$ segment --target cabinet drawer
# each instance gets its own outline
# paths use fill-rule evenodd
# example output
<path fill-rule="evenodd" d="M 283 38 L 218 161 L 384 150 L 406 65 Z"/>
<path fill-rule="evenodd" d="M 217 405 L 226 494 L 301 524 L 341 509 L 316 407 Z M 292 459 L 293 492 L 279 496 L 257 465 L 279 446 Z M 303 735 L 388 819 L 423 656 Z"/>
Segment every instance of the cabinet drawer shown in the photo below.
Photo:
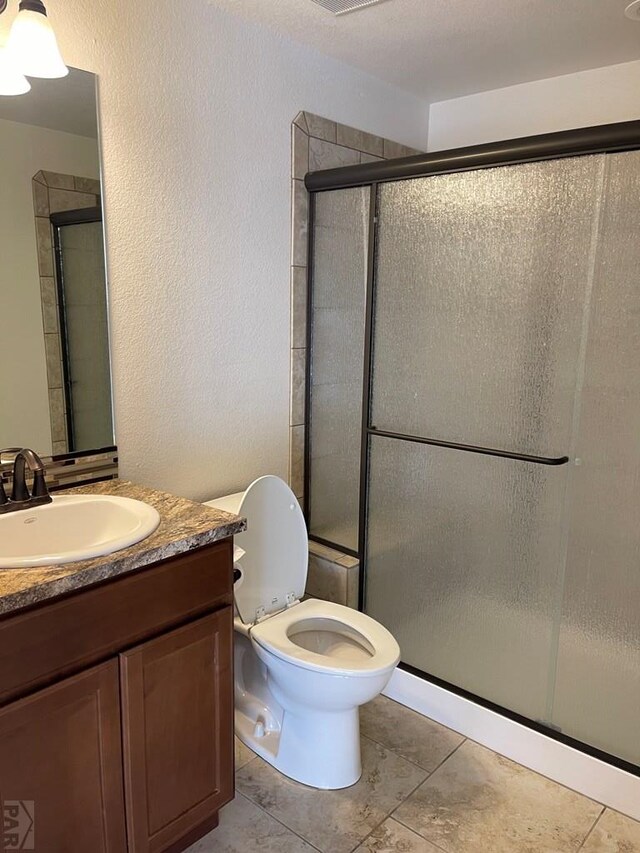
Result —
<path fill-rule="evenodd" d="M 174 558 L 60 600 L 0 621 L 0 704 L 121 651 L 166 629 L 232 601 L 232 539 L 225 540 Z"/>

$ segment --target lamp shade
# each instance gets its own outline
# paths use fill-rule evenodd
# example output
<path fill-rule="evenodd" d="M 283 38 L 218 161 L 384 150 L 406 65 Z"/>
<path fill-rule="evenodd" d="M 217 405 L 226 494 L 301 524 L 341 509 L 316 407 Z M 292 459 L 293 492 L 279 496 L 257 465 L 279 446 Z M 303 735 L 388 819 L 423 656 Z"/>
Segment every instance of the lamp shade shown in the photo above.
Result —
<path fill-rule="evenodd" d="M 0 46 L 0 96 L 11 96 L 24 94 L 30 90 L 31 86 L 27 80 L 14 65 L 6 49 Z"/>
<path fill-rule="evenodd" d="M 20 72 L 26 76 L 42 78 L 58 78 L 66 76 L 69 72 L 63 60 L 58 47 L 56 38 L 43 6 L 41 11 L 22 7 L 28 5 L 23 2 L 12 26 L 7 44 L 7 50 L 12 61 Z"/>

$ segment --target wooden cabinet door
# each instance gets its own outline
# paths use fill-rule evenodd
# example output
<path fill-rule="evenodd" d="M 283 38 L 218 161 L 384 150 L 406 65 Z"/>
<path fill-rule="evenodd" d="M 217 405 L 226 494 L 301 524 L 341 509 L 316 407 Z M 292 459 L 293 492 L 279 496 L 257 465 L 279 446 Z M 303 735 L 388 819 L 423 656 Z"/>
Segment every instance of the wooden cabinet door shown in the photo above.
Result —
<path fill-rule="evenodd" d="M 219 808 L 234 797 L 233 766 L 232 607 L 225 607 L 217 612 L 121 654 L 121 692 L 123 708 L 125 783 L 129 845 L 131 853 L 153 853 L 166 850 L 204 825 L 214 826 Z"/>
<path fill-rule="evenodd" d="M 127 850 L 124 811 L 118 668 L 117 660 L 113 660 L 6 706 L 0 710 L 0 799 L 3 807 L 4 837 L 0 837 L 0 850 L 21 849 L 57 853 L 88 851 L 95 853 L 123 853 Z"/>

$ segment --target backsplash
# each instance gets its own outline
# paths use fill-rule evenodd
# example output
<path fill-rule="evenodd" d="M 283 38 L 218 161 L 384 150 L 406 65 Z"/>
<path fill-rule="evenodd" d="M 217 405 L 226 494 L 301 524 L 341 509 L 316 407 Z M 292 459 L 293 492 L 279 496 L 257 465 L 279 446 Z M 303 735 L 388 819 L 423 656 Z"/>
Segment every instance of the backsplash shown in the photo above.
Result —
<path fill-rule="evenodd" d="M 114 479 L 118 477 L 118 463 L 117 448 L 98 452 L 77 453 L 64 458 L 48 457 L 42 457 L 46 467 L 46 480 L 49 490 L 53 491 L 98 481 Z M 6 488 L 11 486 L 12 476 L 12 465 L 6 463 L 0 470 L 0 479 Z"/>

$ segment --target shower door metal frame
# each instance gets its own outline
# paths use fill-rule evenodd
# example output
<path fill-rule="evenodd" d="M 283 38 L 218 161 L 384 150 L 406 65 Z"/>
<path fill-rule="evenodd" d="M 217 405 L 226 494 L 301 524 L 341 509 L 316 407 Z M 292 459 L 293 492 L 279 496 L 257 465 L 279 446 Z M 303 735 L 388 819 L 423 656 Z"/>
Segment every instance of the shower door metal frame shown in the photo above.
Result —
<path fill-rule="evenodd" d="M 310 195 L 309 212 L 307 315 L 307 350 L 305 404 L 304 509 L 307 525 L 310 519 L 313 311 L 313 280 L 315 197 L 320 192 L 370 186 L 369 230 L 368 234 L 363 367 L 358 534 L 358 552 L 309 533 L 311 540 L 359 558 L 359 610 L 364 611 L 366 591 L 366 539 L 368 508 L 370 439 L 376 435 L 389 438 L 553 466 L 567 465 L 570 457 L 540 457 L 380 430 L 371 425 L 371 407 L 376 274 L 376 249 L 378 216 L 379 184 L 396 181 L 571 157 L 615 153 L 640 149 L 640 119 L 501 141 L 466 147 L 308 173 L 305 177 L 305 185 Z M 400 667 L 430 682 L 603 761 L 640 777 L 640 767 L 511 710 L 412 666 L 402 663 Z"/>

